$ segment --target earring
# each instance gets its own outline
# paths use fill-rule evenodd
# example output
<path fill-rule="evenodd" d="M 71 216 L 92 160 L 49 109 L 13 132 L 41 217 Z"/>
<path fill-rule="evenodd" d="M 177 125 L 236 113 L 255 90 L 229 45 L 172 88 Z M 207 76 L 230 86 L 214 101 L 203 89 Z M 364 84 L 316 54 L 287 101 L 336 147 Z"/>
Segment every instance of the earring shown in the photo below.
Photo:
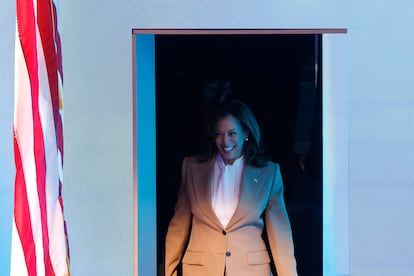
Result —
<path fill-rule="evenodd" d="M 244 140 L 244 141 L 248 141 L 248 137 L 247 136 Z"/>

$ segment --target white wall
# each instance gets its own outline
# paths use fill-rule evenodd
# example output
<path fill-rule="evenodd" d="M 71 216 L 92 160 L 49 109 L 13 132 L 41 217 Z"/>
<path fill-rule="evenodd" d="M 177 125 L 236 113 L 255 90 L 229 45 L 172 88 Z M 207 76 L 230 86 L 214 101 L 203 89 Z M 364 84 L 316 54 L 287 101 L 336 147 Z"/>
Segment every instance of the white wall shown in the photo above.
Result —
<path fill-rule="evenodd" d="M 73 275 L 133 275 L 132 210 L 132 95 L 131 26 L 130 7 L 125 5 L 126 1 L 60 1 L 64 75 L 65 147 L 65 172 L 64 194 L 65 214 L 67 218 Z"/>
<path fill-rule="evenodd" d="M 63 49 L 64 80 L 65 142 L 65 177 L 63 193 L 70 240 L 73 275 L 132 275 L 132 111 L 131 28 L 327 28 L 348 27 L 349 61 L 349 114 L 350 244 L 350 274 L 354 276 L 414 275 L 414 221 L 412 216 L 414 209 L 414 56 L 411 52 L 414 48 L 413 3 L 408 0 L 386 1 L 278 0 L 270 1 L 224 0 L 197 1 L 113 0 L 60 0 L 60 20 Z M 14 0 L 0 0 L 0 251 L 0 275 L 7 275 L 12 212 L 14 168 L 11 129 L 12 125 L 14 30 Z"/>
<path fill-rule="evenodd" d="M 374 6 L 362 1 L 352 1 L 352 19 L 349 23 L 350 55 L 349 66 L 349 93 L 350 97 L 349 112 L 350 134 L 349 138 L 350 180 L 350 251 L 351 275 L 414 275 L 414 155 L 414 57 L 413 53 L 414 45 L 414 3 L 410 1 L 376 1 Z"/>

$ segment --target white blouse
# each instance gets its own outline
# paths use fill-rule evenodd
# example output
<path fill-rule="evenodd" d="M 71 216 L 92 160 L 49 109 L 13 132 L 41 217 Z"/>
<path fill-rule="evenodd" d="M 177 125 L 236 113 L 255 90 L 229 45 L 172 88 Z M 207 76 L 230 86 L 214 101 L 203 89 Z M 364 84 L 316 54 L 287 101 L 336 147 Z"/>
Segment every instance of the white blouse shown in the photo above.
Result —
<path fill-rule="evenodd" d="M 225 163 L 219 153 L 216 158 L 214 169 L 214 175 L 212 179 L 212 207 L 217 217 L 225 229 L 236 209 L 239 200 L 241 179 L 244 165 L 244 160 L 243 156 L 235 160 L 232 165 Z"/>

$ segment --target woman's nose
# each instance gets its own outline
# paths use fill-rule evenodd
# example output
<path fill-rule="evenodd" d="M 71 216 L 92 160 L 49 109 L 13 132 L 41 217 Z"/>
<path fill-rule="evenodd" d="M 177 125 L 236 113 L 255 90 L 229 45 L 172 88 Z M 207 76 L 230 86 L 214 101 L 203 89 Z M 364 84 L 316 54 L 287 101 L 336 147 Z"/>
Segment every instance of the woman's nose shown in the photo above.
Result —
<path fill-rule="evenodd" d="M 223 143 L 226 144 L 229 142 L 230 138 L 227 134 L 224 134 L 223 137 Z"/>

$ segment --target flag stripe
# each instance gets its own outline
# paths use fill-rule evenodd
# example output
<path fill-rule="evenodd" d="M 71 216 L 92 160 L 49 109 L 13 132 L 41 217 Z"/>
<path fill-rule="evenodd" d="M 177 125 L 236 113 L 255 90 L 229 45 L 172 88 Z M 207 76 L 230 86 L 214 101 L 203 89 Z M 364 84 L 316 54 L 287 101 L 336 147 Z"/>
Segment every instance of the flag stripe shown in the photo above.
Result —
<path fill-rule="evenodd" d="M 19 29 L 19 31 L 23 52 L 28 70 L 29 75 L 32 101 L 33 131 L 33 136 L 34 142 L 33 146 L 36 172 L 36 179 L 40 213 L 40 214 L 43 248 L 43 254 L 45 275 L 54 275 L 52 270 L 50 272 L 51 263 L 49 253 L 48 223 L 47 218 L 46 191 L 46 168 L 45 145 L 39 107 L 39 72 L 42 78 L 40 69 L 39 71 L 38 53 L 39 55 L 38 43 L 36 35 L 37 33 L 34 12 L 25 11 L 26 13 L 30 13 L 31 17 L 30 23 Z M 24 2 L 26 3 L 31 1 L 19 0 L 16 2 Z M 23 39 L 28 36 L 28 41 Z M 18 13 L 18 15 L 22 15 L 24 13 Z"/>
<path fill-rule="evenodd" d="M 42 43 L 48 78 L 49 80 L 50 94 L 52 102 L 53 113 L 54 119 L 55 129 L 59 129 L 56 126 L 58 121 L 59 113 L 58 114 L 59 103 L 58 96 L 59 98 L 58 89 L 58 73 L 56 69 L 58 65 L 57 64 L 55 46 L 54 40 L 55 36 L 54 28 L 55 23 L 53 20 L 54 16 L 51 10 L 51 2 L 47 0 L 38 0 L 38 21 L 39 31 Z"/>
<path fill-rule="evenodd" d="M 48 98 L 48 102 L 51 101 L 52 113 L 53 118 L 49 118 L 54 124 L 49 125 L 50 129 L 49 132 L 54 134 L 52 151 L 58 151 L 58 153 L 46 151 L 46 155 L 47 161 L 54 161 L 52 162 L 46 162 L 48 170 L 57 173 L 59 172 L 59 169 L 55 167 L 50 170 L 49 167 L 55 165 L 63 167 L 63 136 L 61 116 L 60 117 L 59 108 L 61 107 L 59 85 L 59 73 L 62 77 L 62 67 L 60 47 L 59 34 L 57 30 L 57 25 L 56 6 L 52 1 L 44 0 L 38 0 L 38 20 L 39 31 L 42 43 L 43 54 L 42 56 L 45 62 L 45 69 L 49 82 L 49 95 L 44 95 L 45 98 Z M 47 180 L 48 185 L 53 184 L 52 186 L 57 188 L 53 190 L 54 198 L 57 198 L 60 205 L 61 212 L 63 212 L 63 203 L 61 197 L 61 176 L 58 174 Z M 49 205 L 47 206 L 50 213 L 55 212 L 53 211 Z M 62 229 L 66 237 L 65 227 Z M 53 254 L 49 258 L 54 259 Z M 54 237 L 49 236 L 51 240 Z M 43 92 L 47 92 L 45 88 Z M 58 158 L 59 152 L 60 154 L 60 158 Z"/>
<path fill-rule="evenodd" d="M 16 4 L 17 12 L 17 23 L 18 33 L 23 54 L 29 76 L 31 95 L 38 93 L 37 64 L 36 36 L 36 31 L 34 11 L 34 7 L 32 1 L 20 1 L 18 0 Z M 29 208 L 25 208 L 24 204 L 26 200 L 22 199 L 22 202 L 16 201 L 24 205 L 21 206 L 15 203 L 15 213 L 20 213 L 22 220 L 15 220 L 17 230 L 20 236 L 20 240 L 24 241 L 22 245 L 26 261 L 28 271 L 28 275 L 36 275 L 37 273 L 36 266 L 32 267 L 33 259 L 36 260 L 36 255 L 32 256 L 35 244 L 33 239 L 33 244 L 30 244 L 33 238 L 33 233 L 28 231 L 27 224 L 30 218 Z M 24 197 L 26 187 L 22 188 L 23 183 L 21 183 L 21 177 L 17 178 L 17 174 L 16 176 L 15 190 L 16 196 L 14 197 Z"/>
<path fill-rule="evenodd" d="M 59 111 L 62 107 L 62 95 L 59 86 L 56 95 L 58 103 L 56 105 L 55 100 L 53 106 L 59 109 L 54 111 L 57 116 L 55 116 L 55 123 L 57 135 L 57 146 L 62 156 L 60 164 L 63 168 L 63 157 L 64 153 L 63 142 L 63 124 L 62 120 L 61 115 Z M 59 83 L 63 85 L 63 68 L 61 50 L 61 44 L 60 35 L 58 31 L 57 24 L 57 11 L 56 6 L 54 2 L 52 2 L 53 10 L 53 18 L 54 34 L 54 38 L 56 45 L 56 53 L 57 67 L 57 71 L 59 75 Z M 62 209 L 63 211 L 63 204 Z"/>
<path fill-rule="evenodd" d="M 54 42 L 53 25 L 51 10 L 51 1 L 45 0 L 37 0 L 37 19 L 42 51 L 38 48 L 39 59 L 43 59 L 44 63 L 39 62 L 39 66 L 44 66 L 43 70 L 38 70 L 44 74 L 44 89 L 41 90 L 43 100 L 47 99 L 45 104 L 50 104 L 50 98 L 51 100 L 52 117 L 50 119 L 45 107 L 39 110 L 43 110 L 43 126 L 45 134 L 44 139 L 48 140 L 47 145 L 51 146 L 50 148 L 46 147 L 45 150 L 46 157 L 45 162 L 45 168 L 49 168 L 49 167 L 57 164 L 57 154 L 49 151 L 56 150 L 56 133 L 55 129 L 56 115 L 56 105 L 59 103 L 55 99 L 58 92 L 58 87 L 56 54 Z M 56 198 L 54 188 L 58 188 L 56 177 L 49 177 L 50 172 L 57 172 L 57 168 L 54 167 L 52 170 L 47 170 L 46 180 L 45 185 L 48 185 L 49 189 L 53 189 L 52 192 L 53 198 Z M 44 222 L 42 217 L 44 227 L 43 232 L 44 249 L 49 249 L 49 236 L 48 224 L 52 222 L 45 220 Z M 51 263 L 49 250 L 45 254 L 45 263 L 46 275 L 54 276 L 54 271 Z M 52 204 L 46 204 L 47 203 L 53 203 L 46 199 L 46 194 L 44 194 L 42 199 L 45 201 L 45 211 L 49 213 L 53 213 Z M 47 137 L 47 134 L 52 135 L 53 133 L 54 137 Z M 46 124 L 52 120 L 53 124 Z"/>
<path fill-rule="evenodd" d="M 16 170 L 15 187 L 15 200 L 14 219 L 23 249 L 28 275 L 32 276 L 37 276 L 36 267 L 36 256 L 32 231 L 28 200 L 27 197 L 26 185 L 24 177 L 24 174 L 20 152 L 16 136 L 14 133 L 14 146 Z"/>

